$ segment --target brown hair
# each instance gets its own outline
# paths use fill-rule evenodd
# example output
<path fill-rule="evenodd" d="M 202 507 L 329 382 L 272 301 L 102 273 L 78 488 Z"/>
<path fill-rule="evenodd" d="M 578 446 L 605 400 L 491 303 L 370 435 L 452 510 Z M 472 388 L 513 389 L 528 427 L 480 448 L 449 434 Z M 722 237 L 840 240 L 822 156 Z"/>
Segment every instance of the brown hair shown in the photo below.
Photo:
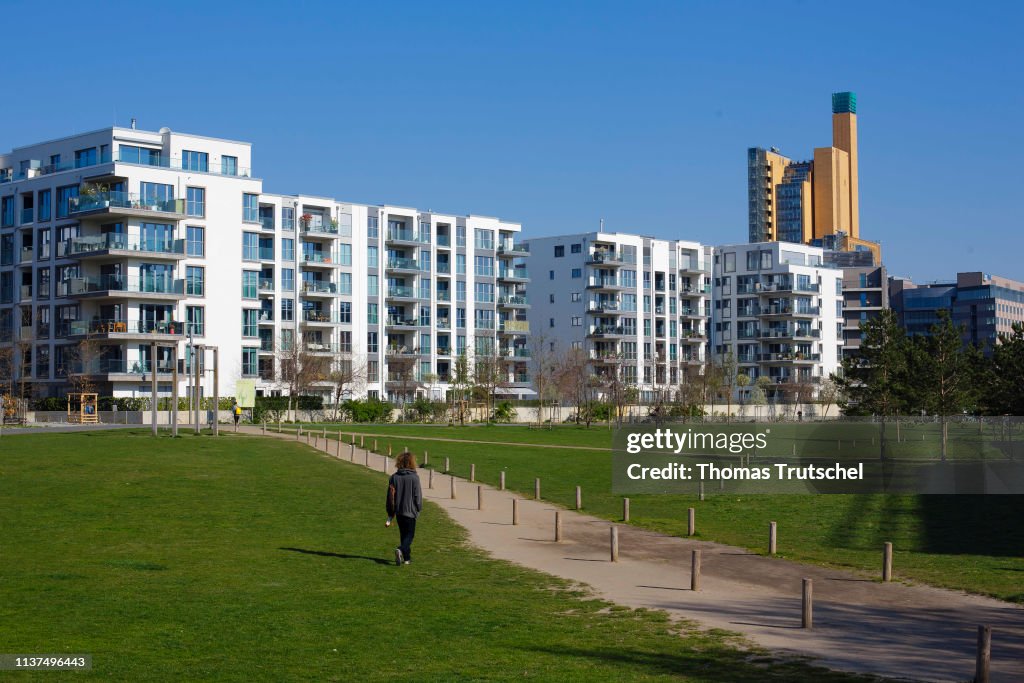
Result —
<path fill-rule="evenodd" d="M 417 467 L 415 457 L 410 451 L 405 451 L 399 455 L 396 460 L 396 469 L 410 469 L 415 470 Z"/>

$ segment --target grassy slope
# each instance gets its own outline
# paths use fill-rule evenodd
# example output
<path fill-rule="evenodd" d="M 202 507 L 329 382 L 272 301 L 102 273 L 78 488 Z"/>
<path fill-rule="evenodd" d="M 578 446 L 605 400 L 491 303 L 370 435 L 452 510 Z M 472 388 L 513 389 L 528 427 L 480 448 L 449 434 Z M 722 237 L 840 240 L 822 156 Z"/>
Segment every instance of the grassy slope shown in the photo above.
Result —
<path fill-rule="evenodd" d="M 428 507 L 418 531 L 415 564 L 397 569 L 387 561 L 397 535 L 383 528 L 383 475 L 326 459 L 297 444 L 242 437 L 153 439 L 139 432 L 98 432 L 76 435 L 4 436 L 0 461 L 0 505 L 4 511 L 0 572 L 0 622 L 6 624 L 0 649 L 6 652 L 92 653 L 95 667 L 87 677 L 102 680 L 519 680 L 671 680 L 732 681 L 854 680 L 795 664 L 767 664 L 733 648 L 722 634 L 679 633 L 661 614 L 611 608 L 550 577 L 490 560 L 465 545 L 462 532 L 435 507 Z M 46 674 L 51 680 L 78 679 L 80 674 Z"/>
<path fill-rule="evenodd" d="M 1024 517 L 1024 496 L 784 495 L 716 496 L 711 489 L 702 503 L 694 496 L 631 496 L 631 522 L 677 536 L 686 534 L 686 507 L 697 507 L 698 534 L 703 538 L 745 547 L 757 552 L 766 551 L 768 521 L 778 521 L 780 555 L 790 559 L 850 567 L 879 574 L 883 542 L 895 543 L 895 573 L 900 576 L 936 585 L 986 594 L 1016 602 L 1024 602 L 1020 580 L 1024 567 L 1024 529 L 1018 521 Z M 575 485 L 583 486 L 584 507 L 590 513 L 616 520 L 621 514 L 621 496 L 611 494 L 610 454 L 606 451 L 509 447 L 497 448 L 483 444 L 418 441 L 409 437 L 417 435 L 452 439 L 567 444 L 609 449 L 612 439 L 609 430 L 562 427 L 547 431 L 504 426 L 478 427 L 342 426 L 342 430 L 393 435 L 393 448 L 407 446 L 416 453 L 430 450 L 432 466 L 443 467 L 443 457 L 450 456 L 455 474 L 468 477 L 470 463 L 476 463 L 478 480 L 496 484 L 501 468 L 505 468 L 508 487 L 532 495 L 534 477 L 542 477 L 542 497 L 568 507 L 574 505 Z M 384 451 L 389 440 L 380 437 L 380 448 Z"/>

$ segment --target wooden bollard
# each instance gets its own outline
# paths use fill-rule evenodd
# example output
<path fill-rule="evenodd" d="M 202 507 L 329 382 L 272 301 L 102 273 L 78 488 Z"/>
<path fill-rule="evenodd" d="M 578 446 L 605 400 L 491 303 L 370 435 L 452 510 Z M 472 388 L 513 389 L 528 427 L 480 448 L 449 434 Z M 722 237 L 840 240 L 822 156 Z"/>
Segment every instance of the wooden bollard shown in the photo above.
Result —
<path fill-rule="evenodd" d="M 695 509 L 691 507 L 692 508 L 688 508 L 688 529 L 687 536 L 695 536 Z"/>
<path fill-rule="evenodd" d="M 483 510 L 483 491 L 482 486 L 478 486 L 477 491 L 478 495 L 477 496 L 478 510 Z"/>
<path fill-rule="evenodd" d="M 541 495 L 541 482 L 540 478 L 535 478 L 535 499 L 540 501 Z"/>
<path fill-rule="evenodd" d="M 777 550 L 777 524 L 774 520 L 769 523 L 769 534 L 768 551 L 770 555 L 775 555 Z"/>
<path fill-rule="evenodd" d="M 266 431 L 267 427 L 266 422 L 265 420 L 262 425 L 262 435 L 266 435 Z"/>
<path fill-rule="evenodd" d="M 450 498 L 455 500 L 456 496 L 456 480 L 454 476 L 450 476 Z"/>
<path fill-rule="evenodd" d="M 424 450 L 424 453 L 423 466 L 428 466 L 429 464 L 429 454 L 427 450 Z"/>
<path fill-rule="evenodd" d="M 512 525 L 519 525 L 519 512 L 518 499 L 513 497 L 512 502 Z"/>
<path fill-rule="evenodd" d="M 378 440 L 376 439 L 374 439 L 373 446 L 373 451 L 376 452 L 378 451 Z"/>
<path fill-rule="evenodd" d="M 444 466 L 444 470 L 446 473 L 450 471 L 450 458 L 446 457 L 445 460 Z"/>
<path fill-rule="evenodd" d="M 295 434 L 296 436 L 296 440 L 300 440 L 301 436 L 301 427 L 299 427 Z"/>
<path fill-rule="evenodd" d="M 471 482 L 475 482 L 475 464 L 471 464 L 470 473 L 470 480 Z"/>
<path fill-rule="evenodd" d="M 434 470 L 429 468 L 428 473 L 428 487 L 429 489 L 433 489 L 433 478 Z"/>
<path fill-rule="evenodd" d="M 365 437 L 364 435 L 360 435 L 360 448 L 365 448 Z"/>
<path fill-rule="evenodd" d="M 699 498 L 700 502 L 705 500 L 704 488 L 704 484 L 702 480 L 700 483 L 699 481 Z"/>
<path fill-rule="evenodd" d="M 623 498 L 623 522 L 630 522 L 630 498 Z"/>
<path fill-rule="evenodd" d="M 356 436 L 354 432 L 351 435 L 351 444 L 354 445 L 355 443 L 355 438 Z"/>
<path fill-rule="evenodd" d="M 319 435 L 315 435 L 313 438 L 313 444 L 314 448 L 318 448 L 319 446 Z"/>
<path fill-rule="evenodd" d="M 392 445 L 389 441 L 388 446 L 388 457 L 392 457 Z"/>
<path fill-rule="evenodd" d="M 366 450 L 365 452 L 364 450 L 365 460 L 365 465 L 366 467 L 370 467 L 370 451 Z"/>
<path fill-rule="evenodd" d="M 560 511 L 556 510 L 555 515 L 555 542 L 560 542 L 562 539 L 562 524 L 561 515 Z"/>
<path fill-rule="evenodd" d="M 991 637 L 991 626 L 978 625 L 976 668 L 974 683 L 989 683 L 990 679 Z"/>
<path fill-rule="evenodd" d="M 581 486 L 576 486 L 576 496 L 575 501 L 576 509 L 578 510 L 582 509 L 582 505 Z"/>
<path fill-rule="evenodd" d="M 696 592 L 700 590 L 701 568 L 701 549 L 693 549 L 691 557 L 691 578 L 690 585 L 691 591 Z"/>
<path fill-rule="evenodd" d="M 336 447 L 336 458 L 340 460 L 341 456 L 342 439 L 340 434 L 339 436 Z"/>
<path fill-rule="evenodd" d="M 354 455 L 355 445 L 356 444 L 352 443 L 350 449 L 350 462 L 354 462 Z"/>
<path fill-rule="evenodd" d="M 501 491 L 505 490 L 506 486 L 506 475 L 505 471 L 500 471 L 500 478 L 499 485 Z"/>
<path fill-rule="evenodd" d="M 892 542 L 885 542 L 883 550 L 882 582 L 890 582 L 892 578 L 893 546 Z"/>
<path fill-rule="evenodd" d="M 610 531 L 610 562 L 617 562 L 619 554 L 618 533 L 618 527 L 612 524 Z"/>
<path fill-rule="evenodd" d="M 326 441 L 327 437 L 327 430 L 325 426 L 323 429 L 323 433 L 322 435 L 324 440 Z"/>
<path fill-rule="evenodd" d="M 801 620 L 802 628 L 810 629 L 813 625 L 813 583 L 811 578 L 804 578 L 802 581 L 802 616 Z"/>

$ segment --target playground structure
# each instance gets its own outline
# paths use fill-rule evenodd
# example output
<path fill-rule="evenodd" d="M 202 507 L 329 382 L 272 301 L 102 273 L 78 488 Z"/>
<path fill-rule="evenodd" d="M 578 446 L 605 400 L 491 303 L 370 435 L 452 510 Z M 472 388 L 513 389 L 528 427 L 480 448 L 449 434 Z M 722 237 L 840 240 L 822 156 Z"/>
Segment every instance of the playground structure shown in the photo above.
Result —
<path fill-rule="evenodd" d="M 94 393 L 68 393 L 67 420 L 68 423 L 82 424 L 94 424 L 98 422 L 98 394 Z"/>
<path fill-rule="evenodd" d="M 26 410 L 27 402 L 7 394 L 0 394 L 0 421 L 4 424 L 25 424 L 26 420 Z"/>

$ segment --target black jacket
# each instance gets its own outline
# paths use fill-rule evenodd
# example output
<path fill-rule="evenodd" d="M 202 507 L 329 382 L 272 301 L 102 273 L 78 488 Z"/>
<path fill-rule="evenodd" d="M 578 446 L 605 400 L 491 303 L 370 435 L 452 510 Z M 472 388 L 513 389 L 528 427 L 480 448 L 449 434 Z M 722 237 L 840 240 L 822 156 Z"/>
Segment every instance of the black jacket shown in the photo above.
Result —
<path fill-rule="evenodd" d="M 402 468 L 389 478 L 388 493 L 386 503 L 387 514 L 392 517 L 397 516 L 416 518 L 422 508 L 422 491 L 419 479 L 415 470 Z"/>

